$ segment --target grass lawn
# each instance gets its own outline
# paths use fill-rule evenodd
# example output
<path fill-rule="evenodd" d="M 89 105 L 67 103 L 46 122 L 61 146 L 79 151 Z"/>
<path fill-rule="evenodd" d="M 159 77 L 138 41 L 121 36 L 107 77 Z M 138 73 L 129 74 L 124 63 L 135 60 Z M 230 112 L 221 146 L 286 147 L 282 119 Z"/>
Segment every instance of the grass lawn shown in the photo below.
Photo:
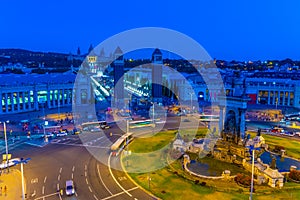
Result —
<path fill-rule="evenodd" d="M 282 146 L 284 147 L 286 151 L 286 155 L 295 158 L 300 159 L 300 143 L 299 141 L 288 138 L 284 138 L 271 135 L 263 134 L 262 136 L 264 137 L 266 144 L 268 144 L 270 149 L 274 148 L 277 145 Z M 257 134 L 255 133 L 249 133 L 251 134 L 251 138 L 255 136 Z"/>

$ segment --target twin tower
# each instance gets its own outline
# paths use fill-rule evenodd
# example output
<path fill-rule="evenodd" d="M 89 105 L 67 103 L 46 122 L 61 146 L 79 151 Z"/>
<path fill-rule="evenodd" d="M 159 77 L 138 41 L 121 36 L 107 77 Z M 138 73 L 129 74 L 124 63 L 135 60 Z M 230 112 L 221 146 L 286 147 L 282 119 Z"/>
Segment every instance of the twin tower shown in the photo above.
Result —
<path fill-rule="evenodd" d="M 162 72 L 163 60 L 162 53 L 159 49 L 155 49 L 153 53 L 152 54 L 151 62 L 152 68 L 152 102 L 161 103 L 162 103 Z M 114 94 L 115 102 L 124 102 L 124 89 L 125 91 L 124 84 L 124 59 L 122 50 L 118 47 L 117 48 L 114 53 L 114 63 L 113 61 L 114 69 L 114 89 L 115 87 Z"/>

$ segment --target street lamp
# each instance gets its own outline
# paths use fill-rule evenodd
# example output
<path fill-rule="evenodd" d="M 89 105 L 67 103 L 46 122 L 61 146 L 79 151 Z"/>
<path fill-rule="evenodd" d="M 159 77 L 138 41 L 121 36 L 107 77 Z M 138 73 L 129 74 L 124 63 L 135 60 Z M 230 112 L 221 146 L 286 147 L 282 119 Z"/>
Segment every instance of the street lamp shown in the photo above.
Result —
<path fill-rule="evenodd" d="M 193 93 L 192 92 L 188 93 L 190 94 L 190 112 L 192 113 L 193 108 L 192 107 L 192 97 Z"/>
<path fill-rule="evenodd" d="M 3 121 L 5 122 L 0 122 L 1 123 L 3 123 L 3 128 L 5 140 L 6 150 L 6 156 L 7 170 L 9 173 L 9 168 L 8 161 L 9 163 L 8 154 L 8 145 L 7 140 L 6 127 L 6 123 L 9 123 L 9 121 Z"/>
<path fill-rule="evenodd" d="M 246 148 L 249 148 L 250 152 L 252 155 L 252 169 L 251 184 L 250 195 L 249 199 L 252 200 L 253 198 L 253 189 L 254 173 L 254 161 L 255 155 L 254 157 L 255 151 L 256 150 L 260 150 L 260 148 L 258 147 L 256 148 L 252 145 Z"/>
<path fill-rule="evenodd" d="M 24 160 L 25 159 L 21 158 L 20 161 L 12 161 L 16 164 L 14 165 L 21 164 L 21 173 L 22 189 L 22 200 L 26 199 L 25 198 L 24 189 L 25 191 L 24 187 L 25 189 L 24 184 L 24 175 L 23 168 L 23 164 L 27 164 L 28 161 L 32 159 L 30 158 L 28 158 Z"/>

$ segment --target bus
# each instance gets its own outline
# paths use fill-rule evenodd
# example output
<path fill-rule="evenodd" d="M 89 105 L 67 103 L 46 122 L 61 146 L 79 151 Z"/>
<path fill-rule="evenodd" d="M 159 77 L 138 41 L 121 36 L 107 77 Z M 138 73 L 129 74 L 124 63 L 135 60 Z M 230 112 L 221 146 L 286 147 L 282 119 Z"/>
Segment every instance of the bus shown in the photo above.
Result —
<path fill-rule="evenodd" d="M 219 121 L 219 116 L 217 115 L 200 115 L 199 118 L 200 121 L 205 122 L 215 122 Z"/>
<path fill-rule="evenodd" d="M 107 129 L 111 127 L 106 123 L 108 122 L 104 121 L 97 121 L 95 122 L 86 122 L 81 124 L 81 126 L 82 130 L 87 131 L 91 131 L 96 130 L 100 128 L 103 129 Z"/>
<path fill-rule="evenodd" d="M 111 146 L 111 150 L 112 156 L 118 156 L 119 154 L 126 146 L 127 145 L 133 140 L 133 133 L 127 133 L 123 135 Z"/>
<path fill-rule="evenodd" d="M 132 128 L 137 128 L 150 126 L 154 126 L 153 123 L 153 121 L 151 120 L 140 120 L 138 121 L 130 121 L 129 123 L 129 127 Z"/>

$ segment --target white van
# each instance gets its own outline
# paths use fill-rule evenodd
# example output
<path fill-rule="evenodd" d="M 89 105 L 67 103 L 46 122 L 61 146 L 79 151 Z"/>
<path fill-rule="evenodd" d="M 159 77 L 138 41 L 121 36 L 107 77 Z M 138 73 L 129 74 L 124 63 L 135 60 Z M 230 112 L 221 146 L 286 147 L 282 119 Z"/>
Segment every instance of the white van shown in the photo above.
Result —
<path fill-rule="evenodd" d="M 69 195 L 67 196 L 75 194 L 75 190 L 74 185 L 72 180 L 67 180 L 66 183 L 66 195 Z"/>

